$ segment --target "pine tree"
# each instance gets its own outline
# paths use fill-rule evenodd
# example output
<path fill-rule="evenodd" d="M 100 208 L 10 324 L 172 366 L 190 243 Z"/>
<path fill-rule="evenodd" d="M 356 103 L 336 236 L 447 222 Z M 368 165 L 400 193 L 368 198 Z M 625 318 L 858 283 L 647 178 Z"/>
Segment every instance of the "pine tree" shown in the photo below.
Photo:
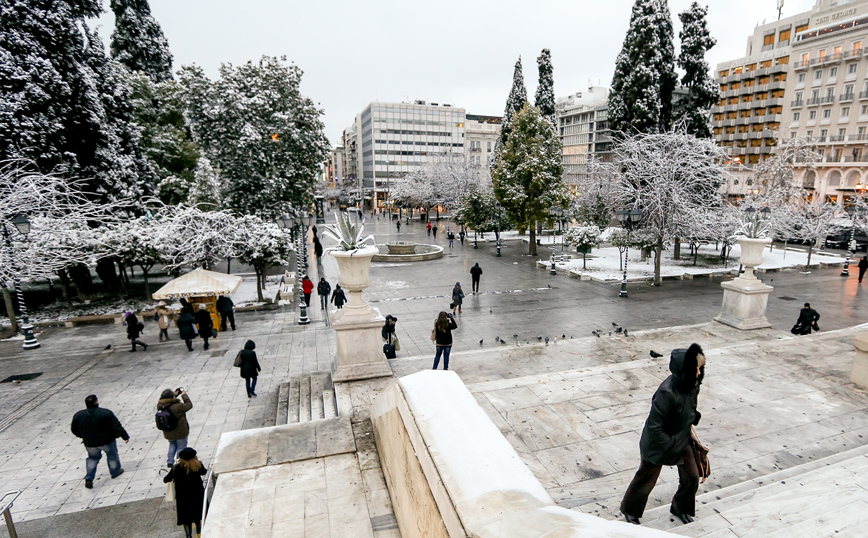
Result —
<path fill-rule="evenodd" d="M 562 178 L 562 145 L 552 123 L 540 115 L 539 109 L 527 103 L 512 119 L 512 133 L 498 154 L 492 174 L 494 192 L 513 224 L 521 230 L 530 230 L 529 255 L 536 255 L 536 221 L 549 218 L 548 209 L 553 206 L 565 207 L 570 194 Z"/>
<path fill-rule="evenodd" d="M 511 121 L 514 115 L 523 108 L 527 101 L 527 91 L 524 82 L 521 60 L 520 56 L 515 65 L 514 71 L 513 82 L 510 93 L 508 97 L 502 121 L 502 127 L 499 138 L 497 141 L 495 151 L 506 143 L 511 129 Z"/>
<path fill-rule="evenodd" d="M 195 172 L 194 180 L 190 186 L 186 202 L 202 211 L 210 211 L 221 209 L 222 203 L 222 183 L 208 159 L 204 157 L 199 159 Z"/>
<path fill-rule="evenodd" d="M 535 106 L 540 109 L 541 115 L 550 120 L 555 126 L 555 100 L 553 84 L 553 69 L 550 50 L 545 48 L 537 59 L 538 66 L 539 82 L 535 94 Z"/>
<path fill-rule="evenodd" d="M 629 28 L 617 60 L 609 100 L 609 119 L 612 130 L 627 134 L 660 132 L 670 130 L 672 114 L 672 96 L 677 78 L 674 68 L 673 30 L 666 0 L 635 0 Z"/>
<path fill-rule="evenodd" d="M 678 121 L 683 121 L 687 132 L 701 138 L 710 138 L 712 134 L 709 123 L 711 107 L 719 100 L 719 89 L 709 75 L 709 67 L 704 55 L 716 44 L 716 40 L 710 36 L 706 23 L 707 10 L 694 1 L 689 9 L 678 15 L 683 26 L 679 35 L 681 42 L 681 50 L 678 60 L 678 65 L 684 72 L 681 83 L 688 93 L 677 104 L 676 116 Z"/>
<path fill-rule="evenodd" d="M 144 73 L 157 83 L 172 80 L 172 56 L 166 39 L 159 24 L 151 14 L 148 0 L 111 0 L 110 4 L 115 16 L 115 29 L 112 34 L 110 48 L 112 57 L 133 72 L 139 71 Z"/>

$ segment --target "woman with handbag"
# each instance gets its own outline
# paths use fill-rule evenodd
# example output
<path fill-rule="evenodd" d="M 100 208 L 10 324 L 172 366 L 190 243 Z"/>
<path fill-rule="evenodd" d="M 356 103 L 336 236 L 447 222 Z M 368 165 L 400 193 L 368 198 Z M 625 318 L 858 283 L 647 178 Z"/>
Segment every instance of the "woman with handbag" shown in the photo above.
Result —
<path fill-rule="evenodd" d="M 125 318 L 127 337 L 131 342 L 132 348 L 128 351 L 135 352 L 136 350 L 136 346 L 138 345 L 142 346 L 143 350 L 147 351 L 148 344 L 142 342 L 138 339 L 144 328 L 144 326 L 131 311 L 127 311 L 125 314 Z"/>
<path fill-rule="evenodd" d="M 452 330 L 457 329 L 458 327 L 453 315 L 441 310 L 438 316 L 431 334 L 431 339 L 435 342 L 436 350 L 433 369 L 437 369 L 442 354 L 444 362 L 444 370 L 448 370 L 449 358 L 453 342 L 452 334 Z"/>
<path fill-rule="evenodd" d="M 248 340 L 245 344 L 244 349 L 239 352 L 235 360 L 235 366 L 240 367 L 240 376 L 245 379 L 245 384 L 248 398 L 256 397 L 255 389 L 258 375 L 261 370 L 255 351 L 255 344 L 252 340 Z"/>
<path fill-rule="evenodd" d="M 196 457 L 197 452 L 192 447 L 188 447 L 179 452 L 179 460 L 163 479 L 164 483 L 173 483 L 177 518 L 177 524 L 183 526 L 187 538 L 193 538 L 192 530 L 195 524 L 197 537 L 200 533 L 205 488 L 201 477 L 207 474 L 207 470 L 201 462 Z"/>
<path fill-rule="evenodd" d="M 457 307 L 457 309 L 459 314 L 461 314 L 461 308 L 465 295 L 461 287 L 460 282 L 456 282 L 456 283 L 452 291 L 452 302 L 451 306 L 453 315 Z"/>
<path fill-rule="evenodd" d="M 686 524 L 692 522 L 695 515 L 695 498 L 699 483 L 700 473 L 693 446 L 692 427 L 700 422 L 701 414 L 696 410 L 698 394 L 704 375 L 705 356 L 701 347 L 696 342 L 687 349 L 672 350 L 669 368 L 671 375 L 660 384 L 652 399 L 652 406 L 640 440 L 641 463 L 621 502 L 620 509 L 629 523 L 639 524 L 649 495 L 656 483 L 663 466 L 678 466 L 679 486 L 671 504 L 670 512 Z"/>

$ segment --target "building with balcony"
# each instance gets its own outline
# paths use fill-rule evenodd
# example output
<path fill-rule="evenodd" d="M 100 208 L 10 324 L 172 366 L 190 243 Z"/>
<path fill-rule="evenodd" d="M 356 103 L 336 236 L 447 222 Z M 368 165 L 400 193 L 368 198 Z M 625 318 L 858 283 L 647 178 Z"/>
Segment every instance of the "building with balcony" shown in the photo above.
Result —
<path fill-rule="evenodd" d="M 588 176 L 588 165 L 592 160 L 610 161 L 612 157 L 612 146 L 608 118 L 608 87 L 591 87 L 585 92 L 579 92 L 556 100 L 556 120 L 558 133 L 563 146 L 562 162 L 564 170 L 564 179 L 571 191 L 575 192 L 578 184 Z"/>
<path fill-rule="evenodd" d="M 490 181 L 490 162 L 493 156 L 495 144 L 500 134 L 502 126 L 502 118 L 498 116 L 491 116 L 467 114 L 465 128 L 465 155 L 468 163 L 479 168 L 481 178 L 484 183 Z"/>

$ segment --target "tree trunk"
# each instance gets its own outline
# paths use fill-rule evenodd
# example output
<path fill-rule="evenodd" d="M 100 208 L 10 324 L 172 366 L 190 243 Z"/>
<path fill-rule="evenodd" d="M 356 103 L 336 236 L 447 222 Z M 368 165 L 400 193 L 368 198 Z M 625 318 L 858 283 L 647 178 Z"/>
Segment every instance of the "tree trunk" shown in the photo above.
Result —
<path fill-rule="evenodd" d="M 64 300 L 69 301 L 71 297 L 70 298 L 70 294 L 69 285 L 70 285 L 69 278 L 65 270 L 61 270 L 56 272 L 59 278 L 62 296 Z"/>
<path fill-rule="evenodd" d="M 227 269 L 226 273 L 229 274 L 231 274 L 231 262 L 232 258 L 230 257 L 228 258 L 227 259 Z"/>
<path fill-rule="evenodd" d="M 808 254 L 807 261 L 805 269 L 808 272 L 810 272 L 810 264 L 813 246 L 814 246 L 814 243 L 810 243 L 808 246 Z"/>
<path fill-rule="evenodd" d="M 74 264 L 68 270 L 69 274 L 77 289 L 79 297 L 82 302 L 90 300 L 93 298 L 93 283 L 89 268 L 83 264 Z"/>
<path fill-rule="evenodd" d="M 529 250 L 528 255 L 533 256 L 537 256 L 536 233 L 536 227 L 532 225 L 530 228 L 530 233 Z"/>
<path fill-rule="evenodd" d="M 681 258 L 681 238 L 679 237 L 675 237 L 674 240 L 674 259 L 676 260 L 680 260 Z"/>
<path fill-rule="evenodd" d="M 698 252 L 698 245 L 697 247 L 693 249 L 694 253 L 694 257 L 693 264 L 694 268 L 697 264 Z"/>
<path fill-rule="evenodd" d="M 150 289 L 149 280 L 149 273 L 150 267 L 141 266 L 144 282 L 144 288 L 145 296 L 146 300 L 152 300 Z"/>
<path fill-rule="evenodd" d="M 586 252 L 583 252 L 583 270 L 586 270 Z"/>
<path fill-rule="evenodd" d="M 257 294 L 259 302 L 264 302 L 263 292 L 264 282 L 264 269 L 260 267 L 255 267 L 255 269 L 257 280 Z"/>
<path fill-rule="evenodd" d="M 19 326 L 16 315 L 13 301 L 12 296 L 9 290 L 5 287 L 3 287 L 2 290 L 6 311 L 10 321 L 12 331 L 19 332 Z"/>
<path fill-rule="evenodd" d="M 654 285 L 658 286 L 662 285 L 661 268 L 662 257 L 663 247 L 663 241 L 662 237 L 658 239 L 657 244 L 655 249 L 654 272 Z"/>
<path fill-rule="evenodd" d="M 96 268 L 96 272 L 99 277 L 110 293 L 117 293 L 121 291 L 121 282 L 116 270 L 115 262 L 113 258 L 102 258 L 97 261 Z"/>

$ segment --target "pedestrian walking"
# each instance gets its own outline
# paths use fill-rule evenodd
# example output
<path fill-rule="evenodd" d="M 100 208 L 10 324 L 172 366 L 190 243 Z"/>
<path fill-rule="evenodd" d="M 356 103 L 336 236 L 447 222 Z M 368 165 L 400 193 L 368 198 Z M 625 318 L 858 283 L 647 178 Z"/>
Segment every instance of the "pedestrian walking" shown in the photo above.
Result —
<path fill-rule="evenodd" d="M 309 307 L 310 305 L 310 298 L 313 291 L 314 286 L 312 282 L 306 274 L 302 278 L 302 288 L 305 305 Z"/>
<path fill-rule="evenodd" d="M 396 224 L 397 232 L 400 233 L 401 228 L 401 224 L 400 220 L 397 220 Z"/>
<path fill-rule="evenodd" d="M 459 282 L 456 283 L 452 291 L 452 302 L 451 306 L 454 315 L 456 308 L 457 308 L 459 314 L 461 314 L 461 307 L 465 296 Z"/>
<path fill-rule="evenodd" d="M 167 307 L 166 302 L 160 301 L 155 311 L 156 318 L 160 332 L 159 337 L 160 342 L 169 340 L 168 330 L 170 326 L 172 313 Z"/>
<path fill-rule="evenodd" d="M 167 465 L 170 469 L 175 462 L 175 456 L 187 446 L 189 434 L 189 424 L 185 414 L 194 407 L 184 388 L 173 390 L 167 387 L 161 394 L 156 407 L 157 411 L 155 418 L 157 428 L 162 432 L 164 437 L 169 443 L 167 458 Z"/>
<path fill-rule="evenodd" d="M 704 375 L 705 358 L 701 347 L 695 343 L 687 349 L 672 350 L 669 367 L 671 375 L 662 382 L 653 396 L 651 410 L 645 424 L 640 440 L 641 463 L 621 502 L 620 509 L 627 521 L 638 525 L 644 512 L 648 497 L 655 485 L 663 466 L 678 466 L 679 485 L 671 503 L 670 512 L 686 524 L 692 521 L 695 514 L 695 498 L 699 483 L 699 471 L 692 446 L 691 434 L 692 426 L 698 425 L 701 415 L 697 410 L 697 398 Z"/>
<path fill-rule="evenodd" d="M 466 233 L 462 230 L 460 230 L 458 235 L 459 235 L 460 244 L 463 246 Z"/>
<path fill-rule="evenodd" d="M 438 228 L 439 227 L 435 226 L 432 229 L 433 237 L 436 241 L 436 239 Z"/>
<path fill-rule="evenodd" d="M 257 396 L 255 390 L 258 374 L 261 370 L 255 351 L 255 342 L 249 339 L 245 344 L 244 349 L 239 352 L 240 372 L 240 376 L 245 379 L 245 385 L 248 397 L 249 398 Z"/>
<path fill-rule="evenodd" d="M 336 285 L 334 291 L 332 295 L 331 301 L 338 309 L 342 309 L 343 305 L 347 302 L 346 296 L 343 290 L 338 283 Z"/>
<path fill-rule="evenodd" d="M 859 271 L 859 275 L 858 282 L 861 283 L 863 279 L 865 273 L 868 268 L 868 256 L 864 256 L 859 262 L 858 267 Z"/>
<path fill-rule="evenodd" d="M 317 285 L 317 292 L 320 299 L 321 309 L 327 309 L 329 302 L 329 295 L 331 291 L 331 286 L 323 276 L 320 281 Z"/>
<path fill-rule="evenodd" d="M 453 340 L 452 335 L 452 331 L 458 328 L 453 315 L 441 310 L 434 325 L 434 329 L 432 332 L 432 339 L 435 343 L 436 350 L 433 369 L 437 369 L 442 354 L 443 358 L 444 370 L 448 370 L 449 361 Z"/>
<path fill-rule="evenodd" d="M 801 309 L 796 323 L 791 330 L 791 334 L 802 335 L 806 335 L 811 334 L 812 329 L 816 331 L 820 330 L 817 322 L 820 318 L 819 312 L 811 308 L 810 303 L 804 303 L 803 309 Z"/>
<path fill-rule="evenodd" d="M 314 249 L 314 254 L 319 264 L 321 262 L 321 258 L 323 254 L 323 247 L 320 241 L 315 234 L 313 239 Z"/>
<path fill-rule="evenodd" d="M 92 489 L 97 467 L 103 453 L 105 453 L 111 478 L 116 478 L 124 472 L 119 459 L 116 438 L 122 438 L 127 444 L 130 438 L 118 419 L 111 410 L 100 408 L 97 395 L 90 394 L 85 399 L 86 409 L 77 412 L 73 417 L 71 425 L 71 432 L 77 437 L 81 438 L 87 452 L 85 483 L 85 488 Z"/>
<path fill-rule="evenodd" d="M 447 238 L 449 243 L 448 244 L 449 248 L 453 248 L 453 245 L 455 236 L 453 232 L 449 231 L 447 231 Z"/>
<path fill-rule="evenodd" d="M 480 278 L 484 271 L 480 268 L 478 263 L 475 263 L 474 267 L 471 268 L 470 272 L 472 279 L 472 291 L 473 295 L 478 294 Z"/>
<path fill-rule="evenodd" d="M 187 307 L 183 308 L 176 323 L 179 330 L 179 335 L 181 339 L 185 341 L 188 351 L 193 351 L 192 341 L 197 335 L 196 320 L 192 310 L 192 306 L 188 304 Z"/>
<path fill-rule="evenodd" d="M 430 222 L 430 220 L 427 224 L 426 228 L 427 230 L 427 234 L 429 237 L 431 236 L 432 226 Z"/>
<path fill-rule="evenodd" d="M 226 331 L 230 325 L 233 332 L 236 328 L 234 314 L 234 302 L 228 296 L 220 296 L 216 302 L 216 307 L 221 319 L 221 331 Z"/>
<path fill-rule="evenodd" d="M 383 351 L 387 359 L 396 358 L 396 353 L 400 348 L 398 339 L 395 333 L 395 325 L 397 321 L 397 318 L 387 314 L 384 326 L 381 330 L 381 335 L 384 341 Z"/>
<path fill-rule="evenodd" d="M 144 328 L 143 323 L 139 322 L 136 316 L 132 312 L 128 311 L 125 314 L 125 319 L 127 338 L 131 341 L 132 347 L 129 351 L 134 353 L 136 350 L 136 346 L 138 345 L 142 346 L 144 351 L 147 351 L 148 345 L 138 339 Z"/>
<path fill-rule="evenodd" d="M 199 335 L 203 340 L 203 350 L 209 350 L 209 338 L 212 338 L 213 324 L 212 319 L 210 314 L 207 310 L 207 305 L 203 303 L 200 303 L 198 309 L 194 315 Z"/>
<path fill-rule="evenodd" d="M 197 537 L 201 532 L 201 522 L 205 493 L 205 489 L 202 479 L 207 473 L 205 466 L 198 460 L 196 450 L 188 446 L 180 452 L 178 461 L 163 479 L 164 483 L 174 482 L 175 494 L 176 516 L 177 525 L 183 526 L 186 538 L 193 538 L 193 527 L 195 526 Z"/>

